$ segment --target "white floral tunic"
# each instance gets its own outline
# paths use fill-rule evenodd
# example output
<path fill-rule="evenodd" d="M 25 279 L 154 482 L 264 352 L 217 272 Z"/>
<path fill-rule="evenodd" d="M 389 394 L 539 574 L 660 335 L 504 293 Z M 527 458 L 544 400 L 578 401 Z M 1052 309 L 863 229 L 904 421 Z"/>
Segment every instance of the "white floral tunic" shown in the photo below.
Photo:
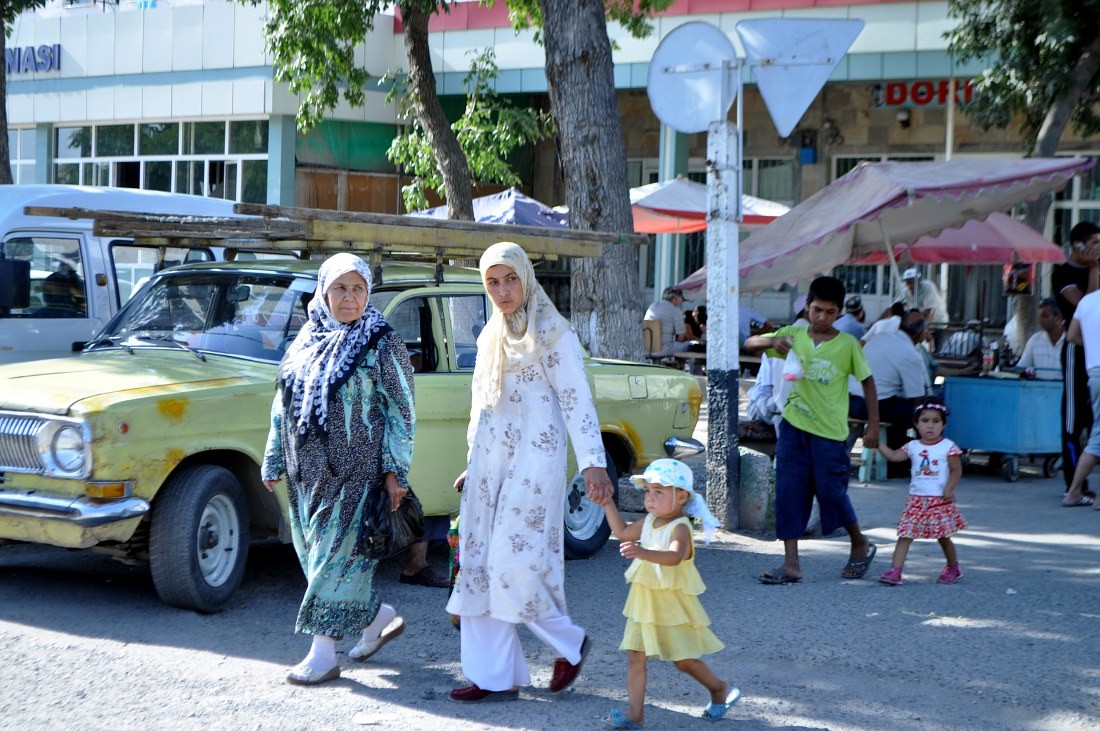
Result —
<path fill-rule="evenodd" d="M 488 616 L 517 624 L 567 614 L 564 587 L 563 524 L 566 487 L 567 438 L 572 438 L 579 469 L 606 464 L 599 426 L 576 335 L 570 329 L 548 348 L 537 363 L 504 374 L 502 395 L 497 406 L 473 408 L 468 438 L 470 446 L 467 475 L 461 503 L 460 539 L 461 569 L 447 610 L 454 615 Z"/>

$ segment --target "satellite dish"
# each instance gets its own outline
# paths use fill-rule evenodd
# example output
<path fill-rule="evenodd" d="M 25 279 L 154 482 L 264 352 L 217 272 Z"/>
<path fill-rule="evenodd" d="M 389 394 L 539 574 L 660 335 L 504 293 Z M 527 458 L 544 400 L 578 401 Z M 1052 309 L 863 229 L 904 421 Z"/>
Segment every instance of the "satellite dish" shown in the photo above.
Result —
<path fill-rule="evenodd" d="M 737 93 L 737 74 L 740 70 L 736 52 L 728 36 L 715 26 L 697 21 L 683 24 L 664 37 L 654 53 L 649 66 L 647 89 L 652 109 L 660 121 L 682 133 L 704 132 L 712 122 L 725 120 Z"/>
<path fill-rule="evenodd" d="M 864 27 L 863 20 L 787 19 L 772 19 L 738 21 L 736 28 L 761 95 L 781 137 L 789 136 L 820 90 Z"/>

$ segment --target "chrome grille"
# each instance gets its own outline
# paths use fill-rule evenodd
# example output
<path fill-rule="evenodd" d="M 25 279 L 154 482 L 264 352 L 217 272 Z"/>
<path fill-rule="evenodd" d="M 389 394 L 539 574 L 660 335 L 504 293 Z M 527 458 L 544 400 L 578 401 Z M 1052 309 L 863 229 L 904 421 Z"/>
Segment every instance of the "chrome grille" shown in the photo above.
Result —
<path fill-rule="evenodd" d="M 38 450 L 38 434 L 45 425 L 45 421 L 38 417 L 28 415 L 0 412 L 0 472 L 5 471 L 24 472 L 40 474 L 45 472 L 45 466 Z"/>

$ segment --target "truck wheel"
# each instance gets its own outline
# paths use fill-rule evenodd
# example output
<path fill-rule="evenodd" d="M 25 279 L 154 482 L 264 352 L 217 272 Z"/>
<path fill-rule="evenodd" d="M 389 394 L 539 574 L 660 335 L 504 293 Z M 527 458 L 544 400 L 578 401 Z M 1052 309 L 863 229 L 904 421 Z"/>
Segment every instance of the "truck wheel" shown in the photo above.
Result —
<path fill-rule="evenodd" d="M 601 506 L 589 500 L 585 492 L 585 485 L 583 474 L 577 471 L 566 491 L 564 521 L 565 526 L 564 543 L 564 551 L 567 559 L 583 559 L 594 555 L 607 541 L 611 531 Z M 616 467 L 610 456 L 606 455 L 608 473 L 615 490 L 613 498 L 617 505 L 618 499 L 618 475 Z"/>
<path fill-rule="evenodd" d="M 173 606 L 205 612 L 217 612 L 227 604 L 241 582 L 247 560 L 249 519 L 246 500 L 237 479 L 226 469 L 210 465 L 188 467 L 172 476 L 161 490 L 155 502 L 150 533 L 150 566 L 155 587 L 162 601 Z"/>
<path fill-rule="evenodd" d="M 1019 476 L 1019 460 L 1018 456 L 1013 455 L 1005 457 L 1001 465 L 1001 470 L 1006 480 L 1010 482 L 1016 482 Z"/>

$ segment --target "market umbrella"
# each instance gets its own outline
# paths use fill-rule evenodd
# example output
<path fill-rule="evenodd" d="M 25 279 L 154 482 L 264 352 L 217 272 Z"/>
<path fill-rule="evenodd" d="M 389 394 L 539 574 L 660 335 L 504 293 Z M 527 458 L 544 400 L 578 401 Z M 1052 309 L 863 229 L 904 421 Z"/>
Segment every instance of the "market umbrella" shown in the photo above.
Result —
<path fill-rule="evenodd" d="M 476 221 L 483 223 L 492 223 L 560 228 L 568 228 L 568 216 L 555 210 L 513 188 L 501 192 L 473 199 L 473 208 Z M 446 205 L 411 213 L 405 215 L 443 220 L 448 218 Z"/>
<path fill-rule="evenodd" d="M 1012 262 L 1033 263 L 1041 262 L 1060 263 L 1067 260 L 1062 249 L 1031 228 L 1005 214 L 996 212 L 984 220 L 973 219 L 956 229 L 947 229 L 934 236 L 925 236 L 910 244 L 898 244 L 893 247 L 894 258 L 915 263 L 1008 263 Z M 884 249 L 852 262 L 858 264 L 880 264 L 890 262 Z"/>
<path fill-rule="evenodd" d="M 635 233 L 690 233 L 705 230 L 708 211 L 707 185 L 689 180 L 681 175 L 672 180 L 635 187 L 630 190 Z M 742 195 L 742 228 L 758 228 L 769 223 L 790 210 L 786 205 L 748 195 Z"/>
<path fill-rule="evenodd" d="M 741 243 L 740 274 L 742 290 L 758 290 L 796 281 L 831 271 L 836 266 L 916 240 L 1007 209 L 1016 204 L 1064 187 L 1073 175 L 1092 166 L 1095 162 L 1081 158 L 1033 158 L 1029 159 L 956 159 L 948 161 L 863 163 Z"/>

